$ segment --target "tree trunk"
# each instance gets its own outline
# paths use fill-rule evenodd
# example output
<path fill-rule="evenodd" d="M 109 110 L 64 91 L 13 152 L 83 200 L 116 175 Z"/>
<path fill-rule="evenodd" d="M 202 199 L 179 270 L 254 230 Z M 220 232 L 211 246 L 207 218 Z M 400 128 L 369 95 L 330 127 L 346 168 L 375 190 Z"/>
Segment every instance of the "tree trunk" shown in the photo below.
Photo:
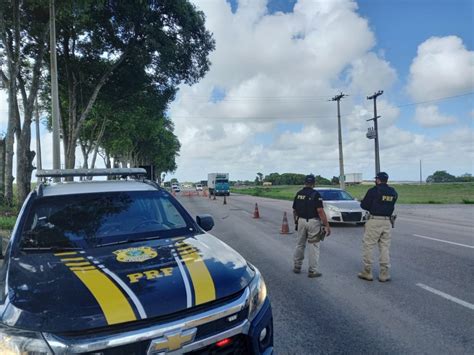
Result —
<path fill-rule="evenodd" d="M 5 186 L 4 190 L 5 202 L 8 206 L 13 204 L 13 165 L 14 147 L 14 143 L 16 120 L 16 84 L 11 84 L 11 82 L 15 82 L 17 80 L 10 80 L 9 97 L 9 114 L 7 132 L 5 140 L 5 176 L 4 180 Z"/>
<path fill-rule="evenodd" d="M 91 169 L 94 169 L 95 167 L 96 158 L 98 153 L 98 151 L 103 135 L 105 131 L 107 119 L 104 119 L 97 138 L 94 149 L 91 164 Z"/>
<path fill-rule="evenodd" d="M 45 27 L 42 37 L 38 43 L 38 53 L 35 59 L 31 77 L 29 81 L 29 91 L 27 94 L 25 80 L 19 71 L 18 82 L 23 104 L 23 109 L 24 115 L 23 124 L 21 127 L 20 117 L 17 106 L 17 131 L 18 135 L 17 144 L 17 168 L 16 172 L 18 195 L 18 201 L 20 205 L 24 202 L 31 190 L 31 178 L 34 168 L 32 163 L 35 156 L 35 152 L 30 150 L 31 144 L 31 127 L 35 107 L 35 103 L 39 89 L 41 69 L 48 30 L 48 26 Z"/>
<path fill-rule="evenodd" d="M 21 205 L 28 195 L 31 190 L 31 177 L 33 169 L 32 163 L 35 156 L 35 152 L 29 149 L 31 142 L 31 121 L 29 125 L 25 123 L 21 133 L 21 137 L 17 144 L 17 187 L 18 201 Z"/>
<path fill-rule="evenodd" d="M 3 203 L 4 193 L 4 186 L 5 166 L 5 139 L 0 138 L 0 203 Z"/>
<path fill-rule="evenodd" d="M 119 58 L 102 76 L 99 80 L 87 102 L 86 106 L 78 119 L 77 116 L 77 103 L 75 86 L 76 82 L 73 74 L 72 78 L 68 78 L 68 81 L 73 81 L 73 94 L 71 99 L 70 97 L 70 106 L 69 110 L 74 113 L 74 117 L 69 119 L 69 131 L 63 134 L 68 137 L 67 146 L 65 143 L 65 158 L 66 168 L 74 168 L 75 160 L 75 150 L 82 126 L 84 122 L 87 118 L 92 108 L 96 101 L 100 91 L 114 72 L 121 64 L 128 55 L 128 51 L 124 51 Z"/>

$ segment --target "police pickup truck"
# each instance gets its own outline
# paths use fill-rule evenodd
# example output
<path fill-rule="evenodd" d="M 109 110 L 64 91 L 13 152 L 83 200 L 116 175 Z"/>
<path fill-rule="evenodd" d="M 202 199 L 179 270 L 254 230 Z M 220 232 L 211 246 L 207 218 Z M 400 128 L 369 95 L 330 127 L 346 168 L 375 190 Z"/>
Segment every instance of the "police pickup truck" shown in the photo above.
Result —
<path fill-rule="evenodd" d="M 0 262 L 0 354 L 54 354 L 75 353 L 98 354 L 267 354 L 273 353 L 273 336 L 272 313 L 264 281 L 258 270 L 227 245 L 208 233 L 215 223 L 210 215 L 200 215 L 194 220 L 174 197 L 154 183 L 139 177 L 147 172 L 143 169 L 98 169 L 94 170 L 39 170 L 36 176 L 45 179 L 79 176 L 109 175 L 120 176 L 120 180 L 63 182 L 42 182 L 29 196 L 22 207 L 7 247 Z"/>

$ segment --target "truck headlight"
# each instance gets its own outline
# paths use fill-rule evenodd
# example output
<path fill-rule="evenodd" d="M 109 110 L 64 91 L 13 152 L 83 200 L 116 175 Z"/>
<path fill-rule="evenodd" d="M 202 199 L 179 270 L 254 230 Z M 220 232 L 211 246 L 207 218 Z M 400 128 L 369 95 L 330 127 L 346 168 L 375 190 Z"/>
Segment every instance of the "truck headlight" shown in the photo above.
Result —
<path fill-rule="evenodd" d="M 257 315 L 265 301 L 267 296 L 267 289 L 264 281 L 259 271 L 255 267 L 255 276 L 250 285 L 250 295 L 249 316 L 250 322 Z"/>
<path fill-rule="evenodd" d="M 7 355 L 25 355 L 29 354 L 40 355 L 46 355 L 53 354 L 40 333 L 10 327 L 0 324 L 0 354 Z"/>

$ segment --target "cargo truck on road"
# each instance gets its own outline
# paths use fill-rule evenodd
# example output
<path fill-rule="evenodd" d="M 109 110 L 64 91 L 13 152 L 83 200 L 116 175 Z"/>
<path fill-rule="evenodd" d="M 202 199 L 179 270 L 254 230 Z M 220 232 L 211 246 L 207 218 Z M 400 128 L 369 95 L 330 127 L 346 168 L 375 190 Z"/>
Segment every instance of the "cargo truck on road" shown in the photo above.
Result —
<path fill-rule="evenodd" d="M 350 173 L 345 175 L 345 183 L 349 185 L 351 185 L 360 184 L 362 181 L 362 173 Z"/>
<path fill-rule="evenodd" d="M 229 179 L 229 173 L 209 173 L 208 176 L 208 183 L 209 193 L 211 194 L 220 195 L 224 195 L 229 196 L 230 194 Z"/>

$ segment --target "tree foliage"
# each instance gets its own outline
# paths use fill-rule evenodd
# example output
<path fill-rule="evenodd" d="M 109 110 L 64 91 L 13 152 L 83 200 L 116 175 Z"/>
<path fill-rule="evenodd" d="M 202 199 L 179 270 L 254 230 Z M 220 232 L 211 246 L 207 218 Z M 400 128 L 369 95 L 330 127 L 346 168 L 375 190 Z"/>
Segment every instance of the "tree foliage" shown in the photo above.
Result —
<path fill-rule="evenodd" d="M 0 78 L 8 93 L 9 111 L 7 132 L 5 142 L 5 172 L 4 189 L 5 201 L 10 205 L 13 200 L 13 165 L 14 143 L 16 139 L 17 164 L 16 169 L 18 196 L 20 203 L 26 198 L 31 188 L 32 161 L 36 153 L 30 150 L 31 136 L 31 124 L 40 83 L 41 71 L 43 64 L 43 59 L 47 51 L 48 19 L 48 2 L 44 0 L 21 1 L 17 0 L 12 1 L 0 0 Z"/>
<path fill-rule="evenodd" d="M 264 180 L 273 184 L 271 185 L 303 185 L 306 175 L 302 174 L 292 173 L 285 173 L 281 174 L 277 173 L 273 173 L 266 175 Z M 331 181 L 319 175 L 315 176 L 316 180 L 316 185 L 330 185 Z"/>
<path fill-rule="evenodd" d="M 444 171 L 437 171 L 435 172 L 431 175 L 427 177 L 426 182 L 429 183 L 438 183 L 449 182 L 453 182 L 457 181 L 455 176 L 450 174 L 443 170 Z"/>
<path fill-rule="evenodd" d="M 79 2 L 64 2 L 58 9 L 58 62 L 60 81 L 61 103 L 61 111 L 66 167 L 73 168 L 75 163 L 75 150 L 78 138 L 83 132 L 82 128 L 90 117 L 105 85 L 118 73 L 120 68 L 127 66 L 131 73 L 140 75 L 145 74 L 159 91 L 173 90 L 181 83 L 194 84 L 209 70 L 208 54 L 215 46 L 211 35 L 205 28 L 204 14 L 196 9 L 188 0 L 122 1 L 102 1 L 84 0 Z M 133 62 L 135 66 L 127 65 Z"/>
<path fill-rule="evenodd" d="M 443 170 L 441 171 L 436 171 L 431 175 L 427 177 L 426 182 L 429 183 L 437 183 L 458 182 L 474 182 L 474 178 L 471 173 L 466 173 L 462 175 L 457 177 L 448 173 L 447 171 Z"/>

